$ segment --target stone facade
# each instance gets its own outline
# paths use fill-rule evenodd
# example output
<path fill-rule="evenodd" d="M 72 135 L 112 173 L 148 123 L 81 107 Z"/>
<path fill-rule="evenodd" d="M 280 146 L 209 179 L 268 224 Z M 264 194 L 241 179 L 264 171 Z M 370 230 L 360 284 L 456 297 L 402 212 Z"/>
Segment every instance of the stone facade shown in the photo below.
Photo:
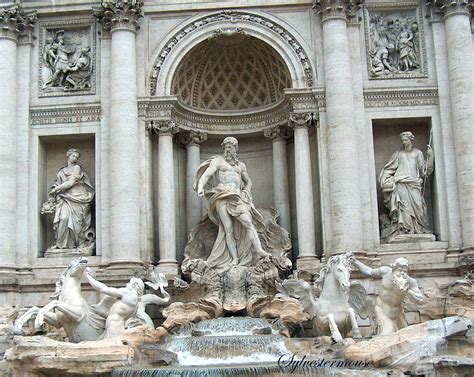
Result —
<path fill-rule="evenodd" d="M 89 260 L 101 280 L 119 286 L 132 275 L 143 276 L 152 264 L 169 278 L 179 275 L 188 233 L 205 213 L 206 206 L 192 190 L 193 175 L 200 163 L 220 153 L 220 144 L 225 135 L 239 137 L 239 157 L 245 162 L 253 183 L 254 204 L 278 209 L 281 225 L 291 233 L 293 268 L 315 274 L 332 255 L 352 250 L 370 266 L 388 265 L 399 257 L 406 257 L 422 291 L 438 298 L 447 294 L 445 287 L 461 279 L 464 263 L 460 261 L 474 252 L 473 108 L 473 49 L 470 16 L 472 1 L 376 0 L 274 0 L 218 2 L 132 0 L 106 1 L 92 9 L 89 0 L 71 2 L 33 1 L 0 4 L 0 188 L 0 303 L 25 307 L 45 304 L 54 288 L 55 279 L 70 259 L 43 256 L 54 240 L 52 222 L 39 214 L 69 148 L 81 149 L 81 163 L 96 191 L 91 211 L 96 250 Z M 427 214 L 435 240 L 384 244 L 379 217 L 386 213 L 377 177 L 393 151 L 400 146 L 397 134 L 409 130 L 415 135 L 415 146 L 426 155 L 427 143 L 434 149 L 434 173 L 423 183 Z M 412 324 L 430 315 L 416 307 L 409 314 Z M 363 282 L 370 294 L 376 293 L 378 282 L 367 279 Z M 179 300 L 192 299 L 188 290 Z M 97 294 L 87 287 L 91 299 Z"/>

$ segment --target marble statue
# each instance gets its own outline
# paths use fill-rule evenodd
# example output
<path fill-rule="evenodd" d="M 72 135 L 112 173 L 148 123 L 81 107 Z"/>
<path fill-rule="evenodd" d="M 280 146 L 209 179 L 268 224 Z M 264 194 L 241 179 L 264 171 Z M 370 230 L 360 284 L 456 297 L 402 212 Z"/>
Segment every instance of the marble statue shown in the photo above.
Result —
<path fill-rule="evenodd" d="M 125 287 L 121 288 L 110 287 L 92 277 L 90 270 L 86 270 L 86 279 L 93 288 L 106 295 L 115 299 L 108 312 L 105 325 L 105 332 L 102 338 L 106 339 L 122 335 L 127 327 L 131 327 L 131 323 L 138 325 L 142 323 L 147 324 L 153 327 L 153 323 L 151 319 L 145 311 L 145 306 L 151 304 L 161 305 L 169 302 L 170 296 L 164 289 L 167 284 L 167 280 L 163 274 L 157 275 L 153 272 L 151 276 L 153 283 L 146 284 L 154 289 L 160 289 L 164 297 L 160 297 L 154 294 L 144 294 L 145 284 L 140 278 L 132 277 Z M 136 322 L 131 320 L 136 316 Z"/>
<path fill-rule="evenodd" d="M 48 201 L 44 203 L 40 213 L 54 213 L 53 226 L 55 240 L 53 245 L 46 251 L 45 256 L 62 255 L 92 255 L 95 245 L 95 235 L 91 225 L 92 223 L 92 216 L 91 209 L 94 198 L 94 189 L 90 180 L 87 174 L 77 162 L 80 156 L 79 150 L 70 148 L 67 152 L 68 161 L 66 166 L 60 169 L 50 192 Z"/>
<path fill-rule="evenodd" d="M 419 29 L 416 20 L 416 14 L 414 10 L 410 10 L 404 13 L 377 11 L 370 11 L 368 18 L 368 52 L 370 59 L 370 74 L 373 76 L 396 75 L 402 73 L 418 72 L 421 67 L 420 61 L 421 61 L 419 41 Z"/>
<path fill-rule="evenodd" d="M 375 333 L 378 335 L 388 335 L 408 326 L 404 316 L 403 302 L 406 298 L 418 304 L 422 304 L 423 300 L 423 296 L 418 287 L 416 280 L 408 276 L 408 260 L 402 257 L 397 258 L 391 266 L 384 266 L 377 268 L 370 268 L 353 257 L 351 259 L 353 265 L 364 274 L 371 277 L 378 277 L 382 279 L 374 307 L 376 324 L 376 329 Z"/>
<path fill-rule="evenodd" d="M 357 322 L 356 313 L 363 317 L 367 301 L 367 292 L 360 282 L 350 282 L 352 253 L 348 253 L 340 255 L 332 256 L 321 270 L 319 278 L 315 281 L 314 286 L 301 279 L 288 279 L 276 284 L 279 293 L 274 297 L 283 300 L 296 297 L 302 302 L 305 312 L 312 321 L 316 336 L 329 335 L 339 343 L 352 332 L 352 338 L 362 338 Z M 318 290 L 320 296 L 316 298 Z"/>
<path fill-rule="evenodd" d="M 81 90 L 91 87 L 91 78 L 92 68 L 90 52 L 90 47 L 86 46 L 82 46 L 83 40 L 78 40 L 74 41 L 70 38 L 66 38 L 64 30 L 58 30 L 53 32 L 52 36 L 47 37 L 42 52 L 42 58 L 45 71 L 43 78 L 43 89 L 58 88 L 67 91 Z"/>
<path fill-rule="evenodd" d="M 248 316 L 258 316 L 269 298 L 273 297 L 272 289 L 276 279 L 292 266 L 287 256 L 291 248 L 291 243 L 288 232 L 277 224 L 278 214 L 273 208 L 257 208 L 253 202 L 251 192 L 252 183 L 244 163 L 239 161 L 237 153 L 238 143 L 234 137 L 226 137 L 222 143 L 225 155 L 212 157 L 201 165 L 198 169 L 193 187 L 200 197 L 208 198 L 208 214 L 191 230 L 185 250 L 181 271 L 192 283 L 205 286 L 205 296 L 197 302 L 173 303 L 162 312 L 167 319 L 164 324 L 169 328 L 189 322 L 219 317 L 226 313 L 246 312 Z"/>
<path fill-rule="evenodd" d="M 424 180 L 432 173 L 434 168 L 433 159 L 433 153 L 431 148 L 428 144 L 427 151 L 427 158 L 426 162 L 421 151 L 413 146 L 414 135 L 410 131 L 406 131 L 399 134 L 403 145 L 400 149 L 393 153 L 389 161 L 383 168 L 380 174 L 379 179 L 383 194 L 385 206 L 389 209 L 390 226 L 383 230 L 383 239 L 396 236 L 400 234 L 430 234 L 429 223 L 426 204 L 423 196 Z"/>
<path fill-rule="evenodd" d="M 82 257 L 71 261 L 56 284 L 56 292 L 50 297 L 54 299 L 43 308 L 33 307 L 16 320 L 13 330 L 14 334 L 22 334 L 22 328 L 29 319 L 35 316 L 34 327 L 37 331 L 45 322 L 57 328 L 64 328 L 68 338 L 69 342 L 76 343 L 83 341 L 93 341 L 120 336 L 126 329 L 145 324 L 154 328 L 153 322 L 145 311 L 146 306 L 150 304 L 163 305 L 169 301 L 170 295 L 164 289 L 167 285 L 166 277 L 162 274 L 150 273 L 150 282 L 144 283 L 140 278 L 131 278 L 125 288 L 111 288 L 93 278 L 91 271 L 87 266 L 88 262 L 87 258 Z M 84 274 L 91 286 L 106 295 L 96 304 L 89 304 L 83 296 L 81 289 L 81 281 Z M 145 284 L 153 290 L 160 290 L 163 297 L 152 294 L 144 294 Z"/>
<path fill-rule="evenodd" d="M 227 137 L 221 144 L 224 150 L 223 156 L 213 157 L 202 164 L 198 169 L 196 189 L 199 197 L 206 195 L 209 201 L 208 216 L 219 228 L 219 232 L 213 248 L 207 262 L 210 266 L 223 264 L 238 265 L 244 265 L 250 263 L 253 258 L 253 252 L 262 257 L 270 255 L 263 250 L 257 231 L 257 227 L 263 228 L 263 218 L 255 208 L 252 200 L 251 191 L 252 184 L 245 165 L 237 157 L 238 141 L 233 137 Z M 209 184 L 210 178 L 215 178 L 215 182 Z"/>
<path fill-rule="evenodd" d="M 86 269 L 88 262 L 87 258 L 83 257 L 78 260 L 72 260 L 63 272 L 60 278 L 56 284 L 56 292 L 50 297 L 54 299 L 41 309 L 37 307 L 33 307 L 15 321 L 14 333 L 21 334 L 23 325 L 32 317 L 36 316 L 34 325 L 35 329 L 39 329 L 44 322 L 45 322 L 57 328 L 64 328 L 70 342 L 77 343 L 83 341 L 91 341 L 99 339 L 104 330 L 105 320 L 105 316 L 101 314 L 107 311 L 111 302 L 105 298 L 97 305 L 93 309 L 86 301 L 81 292 L 81 280 Z"/>

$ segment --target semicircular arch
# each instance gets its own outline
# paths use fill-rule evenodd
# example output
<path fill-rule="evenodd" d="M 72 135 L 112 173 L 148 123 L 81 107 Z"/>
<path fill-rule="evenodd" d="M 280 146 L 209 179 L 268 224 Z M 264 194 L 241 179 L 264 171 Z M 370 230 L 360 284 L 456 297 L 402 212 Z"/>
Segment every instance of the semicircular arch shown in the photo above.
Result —
<path fill-rule="evenodd" d="M 298 34 L 287 25 L 272 16 L 255 12 L 233 11 L 223 11 L 202 16 L 197 16 L 171 31 L 159 46 L 151 59 L 154 63 L 148 76 L 148 93 L 152 96 L 167 96 L 172 95 L 172 83 L 174 75 L 182 59 L 196 46 L 222 30 L 242 32 L 250 36 L 258 39 L 272 47 L 282 58 L 290 73 L 292 88 L 307 88 L 313 86 L 315 79 L 315 69 L 308 55 L 309 48 Z"/>

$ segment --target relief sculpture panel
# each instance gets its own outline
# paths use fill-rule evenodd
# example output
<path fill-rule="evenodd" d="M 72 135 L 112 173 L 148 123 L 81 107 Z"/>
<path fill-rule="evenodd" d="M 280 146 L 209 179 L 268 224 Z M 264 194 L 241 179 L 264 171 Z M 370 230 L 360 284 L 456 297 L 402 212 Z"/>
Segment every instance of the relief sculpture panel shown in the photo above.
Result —
<path fill-rule="evenodd" d="M 95 94 L 95 37 L 94 25 L 90 25 L 78 23 L 79 20 L 74 20 L 71 25 L 65 27 L 61 25 L 49 24 L 45 24 L 40 28 L 39 71 L 39 97 L 52 96 L 58 96 L 84 94 Z"/>
<path fill-rule="evenodd" d="M 419 9 L 389 10 L 378 10 L 370 8 L 365 8 L 365 28 L 367 52 L 368 73 L 370 79 L 384 79 L 422 77 L 427 77 L 426 58 L 423 36 L 423 26 Z"/>

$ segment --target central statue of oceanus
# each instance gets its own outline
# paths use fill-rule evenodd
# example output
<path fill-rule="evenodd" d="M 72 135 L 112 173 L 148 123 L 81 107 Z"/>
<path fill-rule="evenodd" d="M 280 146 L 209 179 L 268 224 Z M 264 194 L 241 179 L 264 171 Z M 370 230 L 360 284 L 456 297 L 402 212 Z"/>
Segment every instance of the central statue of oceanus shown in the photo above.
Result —
<path fill-rule="evenodd" d="M 250 316 L 256 316 L 263 304 L 270 297 L 270 290 L 281 273 L 291 267 L 291 262 L 287 257 L 291 244 L 288 232 L 277 224 L 278 214 L 273 208 L 257 208 L 254 204 L 251 192 L 252 183 L 245 164 L 238 157 L 238 141 L 233 137 L 227 137 L 222 141 L 223 155 L 212 157 L 200 165 L 197 172 L 194 187 L 199 197 L 205 197 L 208 202 L 208 215 L 204 218 L 192 229 L 185 250 L 182 271 L 191 281 L 206 287 L 206 296 L 197 303 L 172 303 L 163 313 L 168 318 L 164 325 L 170 327 L 199 319 L 220 317 L 224 312 L 244 312 Z"/>

